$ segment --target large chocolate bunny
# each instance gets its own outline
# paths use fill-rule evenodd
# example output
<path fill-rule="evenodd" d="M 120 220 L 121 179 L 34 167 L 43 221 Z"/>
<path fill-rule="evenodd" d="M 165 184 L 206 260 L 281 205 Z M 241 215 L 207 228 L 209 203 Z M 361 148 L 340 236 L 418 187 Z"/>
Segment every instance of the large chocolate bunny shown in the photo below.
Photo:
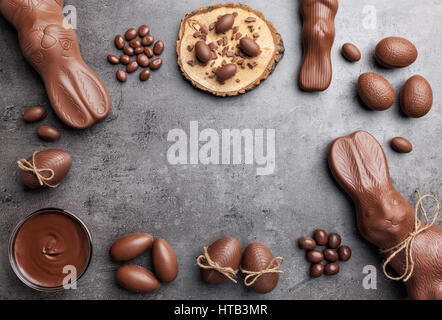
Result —
<path fill-rule="evenodd" d="M 12 23 L 17 30 L 21 49 L 25 58 L 35 69 L 43 79 L 51 103 L 55 111 L 61 120 L 71 127 L 79 129 L 85 128 L 106 117 L 110 113 L 111 102 L 107 89 L 101 80 L 85 63 L 82 59 L 76 33 L 65 19 L 62 12 L 63 0 L 0 0 L 0 11 L 6 19 Z"/>
<path fill-rule="evenodd" d="M 406 240 L 414 233 L 415 237 L 411 244 L 412 249 L 411 254 L 414 266 L 406 280 L 406 285 L 409 296 L 414 299 L 442 299 L 442 227 L 434 225 L 427 225 L 416 219 L 417 231 L 426 226 L 425 230 L 419 233 L 415 233 L 415 213 L 412 207 L 396 190 L 392 185 L 386 158 L 382 148 L 375 138 L 365 131 L 358 131 L 348 136 L 339 138 L 334 141 L 329 152 L 329 163 L 333 176 L 352 199 L 356 208 L 358 228 L 365 239 L 382 249 L 392 248 Z M 401 250 L 391 261 L 391 266 L 400 275 L 406 273 L 411 261 L 406 261 L 406 250 Z M 389 257 L 390 253 L 385 256 Z"/>

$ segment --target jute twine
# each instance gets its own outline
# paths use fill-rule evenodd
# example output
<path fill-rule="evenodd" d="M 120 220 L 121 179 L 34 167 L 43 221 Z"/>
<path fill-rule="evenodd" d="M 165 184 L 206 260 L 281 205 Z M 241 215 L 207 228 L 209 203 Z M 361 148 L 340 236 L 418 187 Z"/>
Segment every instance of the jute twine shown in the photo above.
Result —
<path fill-rule="evenodd" d="M 280 266 L 283 262 L 284 261 L 283 257 L 277 257 L 272 260 L 264 270 L 258 271 L 250 271 L 246 270 L 241 267 L 241 270 L 246 276 L 244 280 L 244 284 L 247 286 L 252 286 L 262 275 L 272 273 L 284 273 L 282 272 L 284 271 L 280 270 Z M 276 261 L 276 266 L 272 267 L 272 266 Z"/>
<path fill-rule="evenodd" d="M 197 265 L 202 268 L 205 269 L 212 269 L 217 271 L 232 281 L 232 282 L 237 283 L 237 282 L 234 278 L 238 272 L 238 270 L 233 270 L 233 268 L 229 267 L 223 267 L 221 266 L 216 262 L 211 259 L 207 247 L 204 247 L 204 255 L 200 255 L 197 259 Z"/>
<path fill-rule="evenodd" d="M 32 163 L 28 161 L 25 159 L 20 159 L 17 163 L 20 169 L 24 171 L 28 171 L 33 173 L 37 178 L 41 186 L 45 185 L 46 186 L 51 188 L 55 188 L 60 184 L 53 185 L 48 182 L 49 181 L 54 178 L 55 173 L 53 169 L 47 168 L 37 168 L 35 164 L 35 156 L 40 152 L 36 150 L 33 154 L 32 159 Z M 50 173 L 49 177 L 46 177 L 40 174 L 44 172 L 48 172 Z"/>
<path fill-rule="evenodd" d="M 416 190 L 418 197 L 418 201 L 415 206 L 415 214 L 414 231 L 403 241 L 392 248 L 380 250 L 382 254 L 390 254 L 383 265 L 383 271 L 386 277 L 392 280 L 401 280 L 406 283 L 412 275 L 414 270 L 413 247 L 413 243 L 416 237 L 421 233 L 433 226 L 439 214 L 440 206 L 438 199 L 433 195 L 426 194 L 428 195 L 421 196 L 419 190 Z M 402 275 L 396 277 L 392 276 L 387 272 L 386 267 L 393 259 L 393 258 L 403 250 L 405 250 L 405 269 Z M 436 204 L 436 208 L 433 219 L 429 221 L 427 213 L 422 202 L 426 198 L 430 198 L 434 200 Z M 425 220 L 424 224 L 418 219 L 419 207 Z"/>

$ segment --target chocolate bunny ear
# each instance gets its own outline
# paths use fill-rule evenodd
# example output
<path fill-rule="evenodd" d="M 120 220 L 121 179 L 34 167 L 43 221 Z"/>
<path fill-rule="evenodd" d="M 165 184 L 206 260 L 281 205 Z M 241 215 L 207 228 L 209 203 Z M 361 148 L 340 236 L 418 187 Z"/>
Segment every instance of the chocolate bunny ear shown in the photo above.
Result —
<path fill-rule="evenodd" d="M 361 192 L 370 192 L 374 189 L 379 189 L 384 186 L 390 186 L 391 182 L 387 162 L 381 146 L 373 136 L 366 132 L 362 131 L 358 131 L 348 136 L 339 138 L 334 141 L 329 151 L 329 165 L 333 175 L 339 184 L 349 193 L 353 196 Z"/>
<path fill-rule="evenodd" d="M 106 117 L 109 113 L 111 104 L 107 89 L 97 75 L 81 61 L 75 60 L 62 66 L 58 66 L 58 70 L 54 72 L 48 72 L 45 80 L 49 97 L 54 110 L 63 122 L 74 128 L 81 129 L 89 127 L 97 121 Z"/>

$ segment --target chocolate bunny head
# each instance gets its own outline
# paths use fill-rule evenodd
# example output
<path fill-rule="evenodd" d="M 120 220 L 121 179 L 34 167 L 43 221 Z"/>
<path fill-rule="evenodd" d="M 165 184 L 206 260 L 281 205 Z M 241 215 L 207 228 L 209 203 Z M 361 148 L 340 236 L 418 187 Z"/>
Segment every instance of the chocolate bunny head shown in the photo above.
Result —
<path fill-rule="evenodd" d="M 332 174 L 340 185 L 352 198 L 356 206 L 358 227 L 361 233 L 367 240 L 381 248 L 387 248 L 396 244 L 405 238 L 413 227 L 414 215 L 411 205 L 396 191 L 391 182 L 387 161 L 382 148 L 373 136 L 363 131 L 358 131 L 349 136 L 339 138 L 334 141 L 329 152 L 329 163 Z"/>

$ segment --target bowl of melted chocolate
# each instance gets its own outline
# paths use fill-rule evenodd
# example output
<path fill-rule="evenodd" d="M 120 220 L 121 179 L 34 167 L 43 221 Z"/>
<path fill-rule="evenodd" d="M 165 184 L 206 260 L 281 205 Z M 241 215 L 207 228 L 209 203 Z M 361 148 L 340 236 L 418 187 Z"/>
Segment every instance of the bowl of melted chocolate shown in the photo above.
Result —
<path fill-rule="evenodd" d="M 87 269 L 92 256 L 92 244 L 91 235 L 87 227 L 77 216 L 62 209 L 48 208 L 36 211 L 18 223 L 11 236 L 9 244 L 9 259 L 14 272 L 23 283 L 34 289 L 41 291 L 57 291 L 70 287 L 80 279 Z"/>

